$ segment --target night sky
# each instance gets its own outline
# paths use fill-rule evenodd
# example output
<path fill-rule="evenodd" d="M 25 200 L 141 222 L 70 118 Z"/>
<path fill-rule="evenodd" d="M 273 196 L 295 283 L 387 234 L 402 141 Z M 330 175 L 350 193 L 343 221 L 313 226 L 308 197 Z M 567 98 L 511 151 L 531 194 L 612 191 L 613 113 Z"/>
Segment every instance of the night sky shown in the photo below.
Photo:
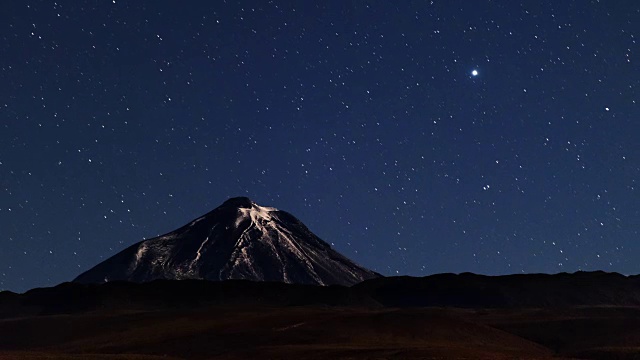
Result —
<path fill-rule="evenodd" d="M 289 211 L 344 255 L 385 275 L 425 275 L 444 272 L 472 272 L 490 274 L 600 270 L 640 274 L 640 3 L 636 1 L 450 1 L 81 1 L 14 1 L 3 2 L 0 18 L 0 288 L 18 291 L 65 282 L 133 243 L 174 230 L 235 196 L 247 196 L 259 204 Z"/>

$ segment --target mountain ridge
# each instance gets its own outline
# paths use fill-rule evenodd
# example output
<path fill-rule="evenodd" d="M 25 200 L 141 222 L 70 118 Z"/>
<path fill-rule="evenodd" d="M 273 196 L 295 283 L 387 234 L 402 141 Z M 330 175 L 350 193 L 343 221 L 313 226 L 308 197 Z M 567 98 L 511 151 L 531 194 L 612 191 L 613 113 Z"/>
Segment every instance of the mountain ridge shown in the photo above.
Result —
<path fill-rule="evenodd" d="M 76 277 L 73 282 L 88 283 L 100 283 L 118 280 L 142 282 L 160 279 L 197 279 L 214 280 L 243 279 L 261 281 L 281 281 L 287 283 L 326 285 L 350 285 L 381 275 L 358 265 L 333 249 L 329 245 L 314 234 L 301 222 L 288 212 L 269 207 L 260 206 L 247 197 L 236 197 L 227 200 L 214 210 L 169 233 L 134 244 Z"/>
<path fill-rule="evenodd" d="M 176 307 L 227 306 L 276 306 L 281 307 L 314 305 L 374 308 L 407 308 L 446 307 L 476 309 L 500 309 L 598 307 L 620 306 L 625 307 L 640 307 L 640 277 L 602 272 L 577 272 L 553 274 L 525 274 L 490 276 L 469 273 L 457 274 L 438 274 L 419 278 L 406 276 L 369 279 L 349 287 L 338 285 L 326 286 L 243 280 L 212 281 L 191 279 L 183 280 L 157 280 L 141 283 L 116 281 L 99 284 L 63 283 L 54 287 L 33 289 L 21 294 L 0 291 L 0 318 L 49 314 L 78 313 L 109 309 L 125 310 L 136 309 L 171 309 Z"/>

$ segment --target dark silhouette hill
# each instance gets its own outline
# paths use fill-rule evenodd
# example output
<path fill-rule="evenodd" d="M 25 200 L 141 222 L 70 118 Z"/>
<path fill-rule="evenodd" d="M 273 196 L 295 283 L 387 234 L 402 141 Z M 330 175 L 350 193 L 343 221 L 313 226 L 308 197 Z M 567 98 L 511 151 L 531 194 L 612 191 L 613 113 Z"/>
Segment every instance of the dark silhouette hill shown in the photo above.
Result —
<path fill-rule="evenodd" d="M 458 274 L 440 274 L 421 278 L 413 277 L 393 277 L 368 280 L 354 286 L 353 291 L 367 296 L 384 306 L 395 307 L 410 307 L 441 306 L 471 308 L 540 307 L 595 306 L 607 305 L 628 306 L 640 306 L 640 277 L 598 271 L 592 272 L 561 273 L 552 275 L 544 274 L 523 274 L 500 276 L 487 276 L 468 273 Z"/>
<path fill-rule="evenodd" d="M 0 291 L 0 317 L 28 315 L 75 313 L 106 309 L 161 309 L 190 308 L 217 305 L 270 306 L 303 306 L 308 305 L 403 308 L 412 307 L 446 307 L 483 309 L 490 308 L 555 308 L 585 306 L 640 306 L 640 278 L 635 276 L 628 277 L 616 273 L 594 272 L 578 272 L 573 274 L 562 273 L 553 275 L 541 274 L 490 276 L 470 274 L 440 274 L 421 278 L 411 277 L 387 277 L 368 280 L 350 287 L 338 286 L 320 286 L 274 282 L 258 282 L 243 280 L 215 281 L 193 280 L 159 280 L 143 283 L 117 281 L 99 284 L 64 283 L 55 287 L 34 289 L 22 294 Z"/>

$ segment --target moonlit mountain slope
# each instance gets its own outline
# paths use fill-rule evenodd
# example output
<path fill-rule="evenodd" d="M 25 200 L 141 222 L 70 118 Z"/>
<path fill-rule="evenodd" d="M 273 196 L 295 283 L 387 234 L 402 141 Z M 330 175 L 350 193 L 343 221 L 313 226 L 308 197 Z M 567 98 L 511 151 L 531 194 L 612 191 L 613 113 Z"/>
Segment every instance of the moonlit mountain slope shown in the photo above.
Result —
<path fill-rule="evenodd" d="M 117 254 L 77 277 L 74 281 L 84 283 L 99 283 L 117 280 L 143 282 L 158 279 L 201 279 L 212 280 L 243 279 L 259 281 L 279 281 L 289 283 L 328 285 L 334 284 L 351 285 L 380 275 L 354 263 L 331 248 L 328 244 L 317 237 L 303 224 L 292 215 L 274 208 L 259 206 L 246 197 L 231 198 L 211 212 L 170 233 L 135 244 Z"/>

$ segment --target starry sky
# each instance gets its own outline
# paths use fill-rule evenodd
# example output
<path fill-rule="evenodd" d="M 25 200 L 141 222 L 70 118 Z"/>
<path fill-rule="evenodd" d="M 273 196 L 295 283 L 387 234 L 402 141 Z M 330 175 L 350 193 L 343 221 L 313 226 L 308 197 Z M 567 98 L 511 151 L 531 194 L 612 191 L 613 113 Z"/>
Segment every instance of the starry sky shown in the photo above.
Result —
<path fill-rule="evenodd" d="M 135 242 L 176 229 L 235 196 L 247 196 L 260 205 L 276 207 L 294 214 L 319 236 L 356 262 L 384 274 L 421 276 L 444 272 L 472 272 L 490 274 L 600 270 L 640 274 L 640 106 L 640 4 L 636 1 L 539 0 L 329 1 L 174 1 L 74 0 L 40 1 L 9 0 L 0 13 L 0 287 L 16 292 L 66 281 Z"/>

